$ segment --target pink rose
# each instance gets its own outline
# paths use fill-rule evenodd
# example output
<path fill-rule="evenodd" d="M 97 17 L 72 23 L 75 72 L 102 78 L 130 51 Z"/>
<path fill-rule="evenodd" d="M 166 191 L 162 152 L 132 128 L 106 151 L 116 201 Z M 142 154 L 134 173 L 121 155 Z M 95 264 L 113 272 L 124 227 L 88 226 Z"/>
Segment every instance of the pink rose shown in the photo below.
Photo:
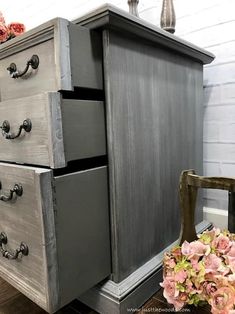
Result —
<path fill-rule="evenodd" d="M 211 294 L 215 293 L 217 289 L 216 284 L 215 282 L 204 282 L 203 284 L 203 288 L 206 294 L 210 296 Z"/>
<path fill-rule="evenodd" d="M 5 25 L 5 20 L 1 11 L 0 12 L 0 23 Z"/>
<path fill-rule="evenodd" d="M 25 32 L 25 28 L 24 24 L 16 22 L 12 23 L 11 22 L 8 26 L 9 31 L 11 35 L 15 36 L 19 36 L 21 34 Z"/>
<path fill-rule="evenodd" d="M 222 234 L 220 234 L 215 240 L 215 247 L 220 253 L 224 254 L 229 251 L 232 245 L 232 243 L 227 236 L 225 236 Z"/>
<path fill-rule="evenodd" d="M 3 24 L 1 22 L 0 27 L 0 43 L 5 42 L 9 37 L 9 35 L 7 27 Z"/>
<path fill-rule="evenodd" d="M 212 313 L 215 314 L 228 314 L 230 310 L 233 310 L 233 307 L 235 303 L 235 296 L 234 289 L 231 287 L 220 287 L 216 292 L 212 294 L 212 298 L 208 300 L 212 308 L 211 309 Z"/>
<path fill-rule="evenodd" d="M 173 268 L 174 268 L 176 264 L 174 258 L 170 257 L 166 252 L 164 258 L 164 263 L 166 267 Z"/>
<path fill-rule="evenodd" d="M 235 242 L 233 241 L 232 240 L 232 244 L 229 251 L 227 252 L 227 256 L 234 257 L 235 257 Z"/>
<path fill-rule="evenodd" d="M 181 249 L 180 247 L 176 247 L 172 249 L 171 252 L 172 256 L 176 259 L 176 261 L 180 260 L 182 256 Z"/>
<path fill-rule="evenodd" d="M 227 260 L 228 265 L 232 272 L 233 273 L 235 273 L 235 257 L 233 257 L 227 256 L 226 260 Z"/>
<path fill-rule="evenodd" d="M 214 254 L 210 254 L 204 258 L 205 269 L 206 273 L 216 273 L 221 268 L 222 264 L 222 263 L 221 259 Z"/>
<path fill-rule="evenodd" d="M 163 282 L 163 283 L 159 284 L 164 288 L 164 290 L 163 294 L 169 304 L 173 304 L 177 312 L 178 311 L 185 305 L 185 302 L 179 299 L 179 292 L 176 288 L 176 283 L 174 279 L 172 278 L 165 278 Z"/>
<path fill-rule="evenodd" d="M 190 243 L 189 243 L 186 241 L 184 241 L 181 248 L 182 254 L 188 257 L 189 259 L 194 258 L 198 258 L 201 256 L 208 255 L 210 252 L 210 246 L 208 245 L 206 245 L 199 241 L 194 241 Z"/>
<path fill-rule="evenodd" d="M 199 270 L 200 272 L 200 266 L 198 262 L 198 261 L 197 257 L 196 259 L 192 258 L 191 261 L 192 266 L 194 270 L 198 272 Z"/>
<path fill-rule="evenodd" d="M 175 281 L 181 283 L 183 283 L 186 279 L 188 277 L 186 271 L 182 270 L 178 271 L 175 275 Z"/>

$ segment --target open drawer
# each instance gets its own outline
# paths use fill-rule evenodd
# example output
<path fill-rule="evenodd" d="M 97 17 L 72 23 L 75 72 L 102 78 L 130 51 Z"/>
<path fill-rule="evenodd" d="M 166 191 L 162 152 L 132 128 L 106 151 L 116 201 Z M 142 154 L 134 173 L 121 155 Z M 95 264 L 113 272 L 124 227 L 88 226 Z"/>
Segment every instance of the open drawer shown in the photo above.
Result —
<path fill-rule="evenodd" d="M 0 179 L 1 183 L 0 198 L 0 276 L 48 312 L 53 313 L 110 274 L 110 247 L 107 178 L 107 167 L 96 168 L 56 177 L 53 177 L 53 171 L 40 168 L 26 167 L 0 163 Z"/>
<path fill-rule="evenodd" d="M 102 55 L 101 40 L 98 34 L 80 26 L 74 24 L 64 19 L 56 18 L 2 44 L 0 48 L 0 95 L 1 101 L 8 99 L 23 97 L 46 91 L 70 90 L 74 90 L 74 87 L 99 89 L 103 89 L 102 66 Z"/>
<path fill-rule="evenodd" d="M 104 105 L 103 101 L 94 101 L 70 99 L 63 99 L 59 93 L 54 92 L 42 93 L 37 95 L 4 101 L 0 105 L 0 112 L 2 132 L 0 134 L 0 160 L 35 165 L 46 166 L 52 168 L 58 168 L 65 167 L 68 161 L 95 157 L 107 154 L 106 153 L 105 118 Z M 18 132 L 21 127 L 21 133 Z"/>

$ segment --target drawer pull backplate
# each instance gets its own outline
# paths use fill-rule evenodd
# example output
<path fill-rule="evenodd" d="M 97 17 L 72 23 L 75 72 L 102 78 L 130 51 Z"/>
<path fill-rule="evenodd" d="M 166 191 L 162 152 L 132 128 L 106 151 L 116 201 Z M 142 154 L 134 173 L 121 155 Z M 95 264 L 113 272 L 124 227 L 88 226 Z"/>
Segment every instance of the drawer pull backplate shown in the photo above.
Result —
<path fill-rule="evenodd" d="M 14 194 L 16 194 L 16 196 L 22 196 L 23 192 L 23 187 L 19 184 L 15 184 L 13 188 L 14 189 L 10 189 L 10 192 L 8 196 L 4 195 L 0 195 L 0 200 L 5 202 L 9 201 L 13 199 Z M 0 184 L 0 189 L 2 188 L 1 185 L 1 181 Z"/>
<path fill-rule="evenodd" d="M 30 66 L 33 68 L 31 69 L 37 69 L 39 65 L 39 57 L 37 55 L 33 55 L 30 60 L 27 61 L 25 69 L 23 71 L 19 71 L 15 63 L 11 63 L 9 67 L 7 69 L 9 72 L 11 77 L 15 79 L 16 78 L 18 78 L 24 76 L 27 72 Z"/>
<path fill-rule="evenodd" d="M 32 128 L 32 123 L 30 119 L 25 119 L 21 125 L 20 126 L 17 134 L 10 133 L 10 125 L 9 121 L 5 120 L 3 122 L 1 126 L 0 127 L 2 130 L 2 135 L 7 139 L 14 139 L 20 136 L 23 129 L 26 132 L 30 132 Z"/>
<path fill-rule="evenodd" d="M 5 249 L 4 249 L 3 245 L 6 245 L 8 241 L 6 234 L 2 232 L 0 235 L 0 251 L 2 254 L 2 256 L 8 259 L 13 259 L 13 260 L 18 258 L 20 253 L 25 256 L 27 256 L 29 251 L 28 248 L 28 247 L 25 243 L 21 242 L 20 247 L 15 250 L 14 252 L 10 252 Z"/>

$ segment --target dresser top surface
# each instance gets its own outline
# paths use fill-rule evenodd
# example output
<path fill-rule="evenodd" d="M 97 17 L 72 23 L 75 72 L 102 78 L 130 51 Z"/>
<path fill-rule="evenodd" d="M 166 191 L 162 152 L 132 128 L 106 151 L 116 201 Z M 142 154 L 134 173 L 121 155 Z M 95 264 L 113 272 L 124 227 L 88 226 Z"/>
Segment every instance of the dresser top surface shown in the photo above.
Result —
<path fill-rule="evenodd" d="M 128 32 L 136 36 L 140 37 L 153 43 L 154 44 L 159 44 L 165 47 L 173 50 L 195 59 L 204 64 L 210 63 L 214 60 L 215 56 L 211 53 L 195 45 L 165 31 L 158 27 L 142 19 L 132 15 L 110 4 L 106 4 L 73 21 L 75 23 L 87 27 L 91 29 L 116 29 L 120 31 Z"/>

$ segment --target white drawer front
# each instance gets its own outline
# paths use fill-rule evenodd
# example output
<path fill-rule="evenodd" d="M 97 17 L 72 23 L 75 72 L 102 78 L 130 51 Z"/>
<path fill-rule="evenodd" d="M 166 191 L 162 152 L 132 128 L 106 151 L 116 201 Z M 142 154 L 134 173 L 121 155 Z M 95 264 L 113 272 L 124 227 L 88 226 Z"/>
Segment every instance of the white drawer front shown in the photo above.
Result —
<path fill-rule="evenodd" d="M 0 109 L 1 125 L 4 125 L 4 121 L 8 122 L 10 130 L 0 132 L 0 160 L 7 161 L 46 166 L 53 168 L 65 167 L 68 161 L 106 155 L 105 127 L 104 110 L 103 102 L 95 101 L 71 100 L 63 100 L 59 93 L 44 93 L 38 95 L 16 99 L 9 100 L 1 102 Z M 21 134 L 16 138 L 8 138 L 17 136 L 20 125 L 29 118 L 31 125 L 31 130 L 22 129 Z"/>

